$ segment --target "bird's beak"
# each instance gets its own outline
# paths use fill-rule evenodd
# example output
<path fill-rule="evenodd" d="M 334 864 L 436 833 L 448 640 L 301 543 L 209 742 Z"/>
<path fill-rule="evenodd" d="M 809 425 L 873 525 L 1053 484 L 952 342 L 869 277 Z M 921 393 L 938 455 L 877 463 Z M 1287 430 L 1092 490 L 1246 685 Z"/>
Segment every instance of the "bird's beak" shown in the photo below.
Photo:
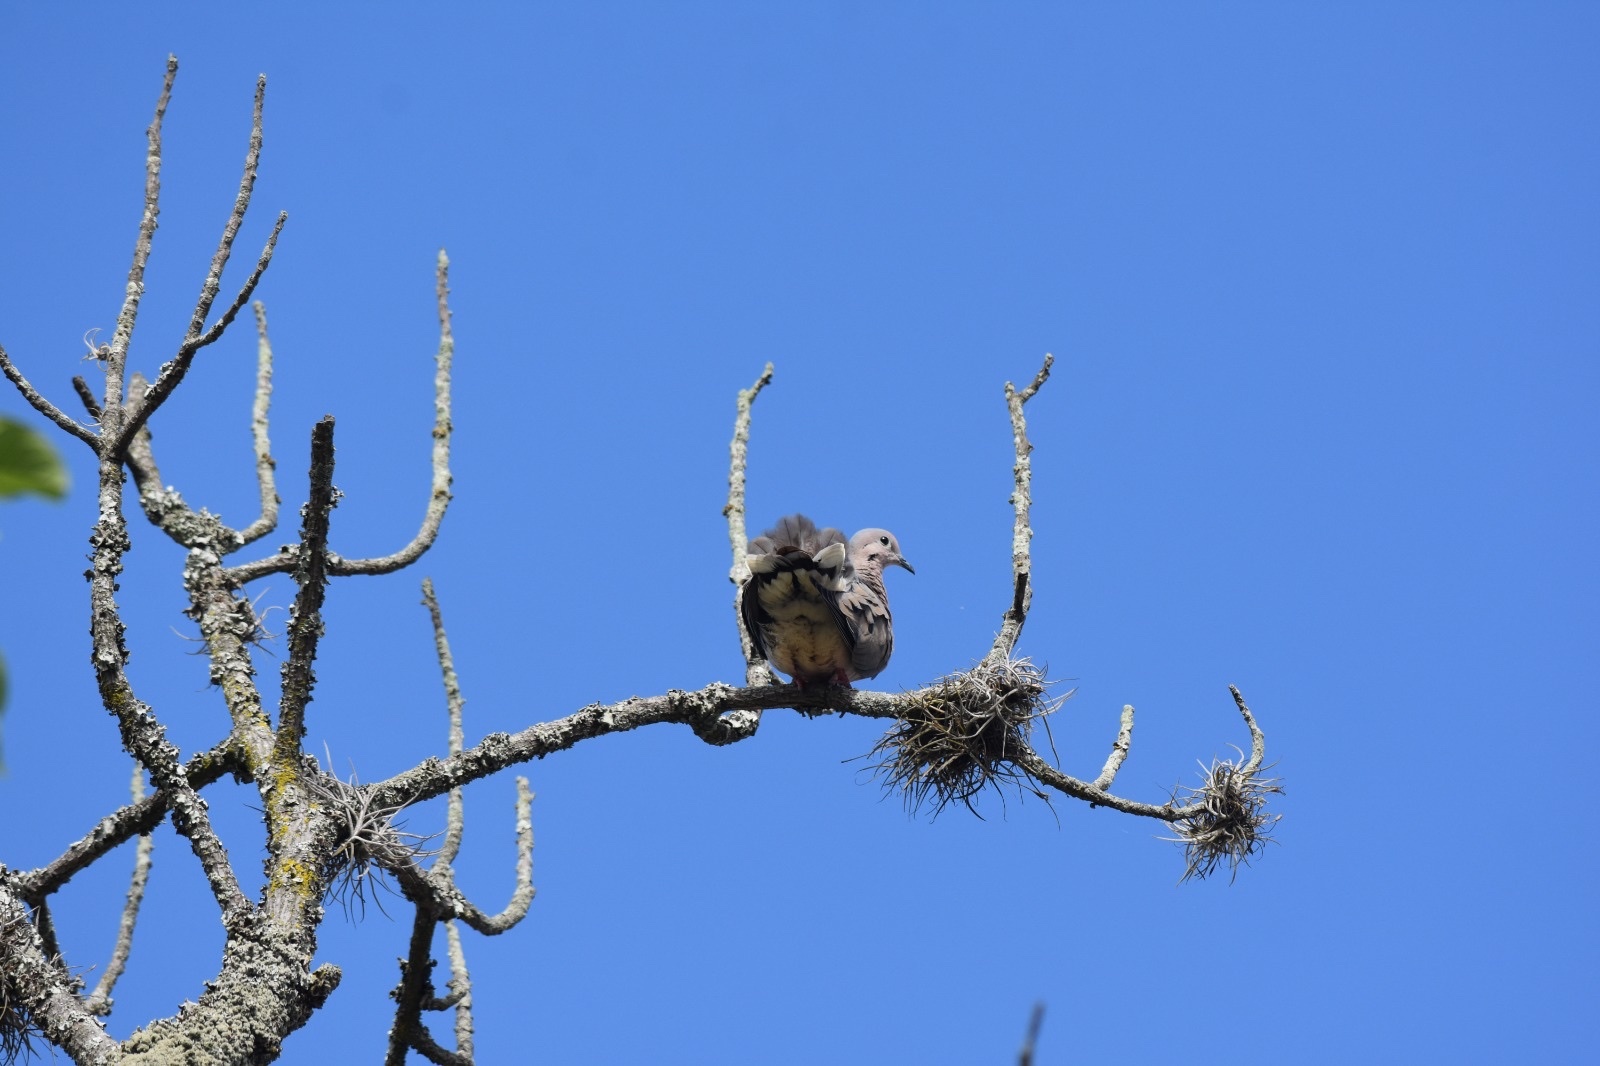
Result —
<path fill-rule="evenodd" d="M 909 572 L 915 574 L 915 570 L 909 562 L 903 558 L 898 558 L 893 561 L 893 565 L 897 565 L 904 568 Z"/>

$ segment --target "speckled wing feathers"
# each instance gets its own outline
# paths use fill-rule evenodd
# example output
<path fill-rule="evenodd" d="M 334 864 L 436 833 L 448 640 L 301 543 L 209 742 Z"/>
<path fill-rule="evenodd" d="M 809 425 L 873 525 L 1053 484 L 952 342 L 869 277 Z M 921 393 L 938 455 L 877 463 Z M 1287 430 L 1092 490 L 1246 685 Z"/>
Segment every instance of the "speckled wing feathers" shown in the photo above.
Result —
<path fill-rule="evenodd" d="M 892 623 L 881 573 L 885 562 L 906 566 L 892 537 L 881 530 L 866 530 L 847 542 L 838 529 L 819 529 L 804 515 L 783 517 L 775 527 L 749 542 L 748 562 L 752 573 L 741 590 L 740 615 L 756 649 L 776 669 L 802 685 L 841 683 L 873 677 L 887 665 L 893 648 Z"/>

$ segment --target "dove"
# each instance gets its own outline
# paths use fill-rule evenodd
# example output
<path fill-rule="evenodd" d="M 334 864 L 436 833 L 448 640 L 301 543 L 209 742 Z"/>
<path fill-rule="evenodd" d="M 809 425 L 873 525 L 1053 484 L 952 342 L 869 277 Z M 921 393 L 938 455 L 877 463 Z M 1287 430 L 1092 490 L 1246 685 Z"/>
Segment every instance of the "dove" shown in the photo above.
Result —
<path fill-rule="evenodd" d="M 741 590 L 740 615 L 756 650 L 778 671 L 791 677 L 797 685 L 842 684 L 872 678 L 885 669 L 893 650 L 892 620 L 883 579 L 884 568 L 894 564 L 914 573 L 892 533 L 881 529 L 864 529 L 847 540 L 837 528 L 819 529 L 803 514 L 783 517 L 774 528 L 749 542 L 747 560 L 751 573 Z"/>

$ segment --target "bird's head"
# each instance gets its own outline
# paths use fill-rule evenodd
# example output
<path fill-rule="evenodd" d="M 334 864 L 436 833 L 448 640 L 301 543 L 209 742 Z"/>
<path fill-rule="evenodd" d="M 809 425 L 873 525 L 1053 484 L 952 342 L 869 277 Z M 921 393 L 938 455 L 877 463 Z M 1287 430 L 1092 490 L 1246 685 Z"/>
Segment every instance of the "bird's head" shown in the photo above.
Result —
<path fill-rule="evenodd" d="M 914 569 L 901 553 L 897 539 L 886 530 L 873 528 L 860 531 L 850 539 L 850 555 L 852 563 L 859 568 L 868 564 L 875 563 L 880 572 L 889 565 L 899 566 L 913 573 Z"/>

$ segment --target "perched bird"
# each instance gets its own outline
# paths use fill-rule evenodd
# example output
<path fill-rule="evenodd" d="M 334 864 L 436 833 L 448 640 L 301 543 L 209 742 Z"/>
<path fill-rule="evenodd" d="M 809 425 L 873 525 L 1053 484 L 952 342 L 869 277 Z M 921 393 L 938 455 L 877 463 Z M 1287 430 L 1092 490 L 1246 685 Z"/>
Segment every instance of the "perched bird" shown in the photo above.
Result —
<path fill-rule="evenodd" d="M 874 677 L 886 667 L 893 650 L 892 622 L 883 577 L 884 567 L 894 565 L 916 572 L 901 554 L 896 537 L 882 529 L 864 529 L 847 540 L 834 528 L 818 530 L 810 519 L 797 513 L 781 519 L 774 528 L 749 542 L 747 559 L 751 573 L 741 590 L 740 615 L 756 650 L 775 668 L 802 687 L 815 684 L 843 684 Z"/>

